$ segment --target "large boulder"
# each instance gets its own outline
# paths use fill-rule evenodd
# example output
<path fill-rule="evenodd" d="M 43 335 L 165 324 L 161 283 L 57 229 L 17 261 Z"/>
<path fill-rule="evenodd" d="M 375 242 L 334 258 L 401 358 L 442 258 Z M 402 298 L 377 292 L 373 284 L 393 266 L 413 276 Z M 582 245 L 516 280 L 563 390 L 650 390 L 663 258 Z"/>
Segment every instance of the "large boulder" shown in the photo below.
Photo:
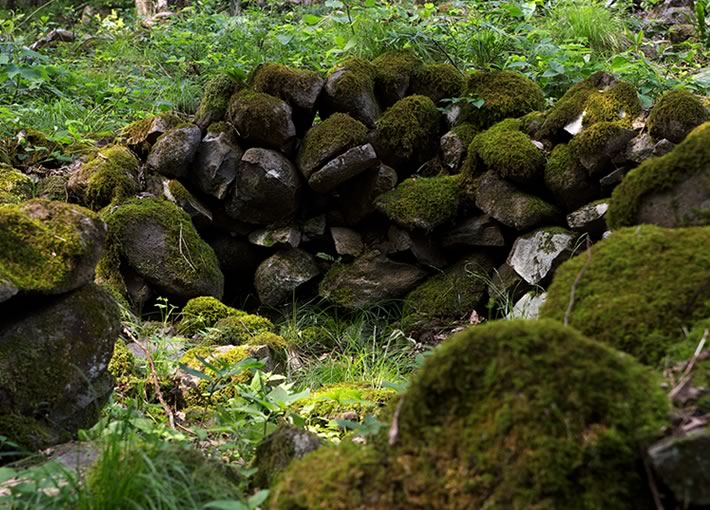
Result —
<path fill-rule="evenodd" d="M 190 172 L 189 177 L 199 190 L 220 200 L 224 199 L 230 186 L 236 177 L 239 163 L 243 155 L 243 151 L 237 143 L 236 137 L 230 128 L 212 130 L 211 127 L 200 143 L 196 158 Z"/>
<path fill-rule="evenodd" d="M 338 65 L 327 77 L 324 88 L 324 97 L 321 106 L 321 114 L 325 117 L 337 112 L 346 113 L 355 119 L 361 122 L 369 128 L 373 128 L 382 111 L 375 96 L 375 79 L 376 69 L 370 62 L 357 58 L 351 58 Z"/>
<path fill-rule="evenodd" d="M 274 306 L 287 302 L 293 298 L 293 293 L 297 288 L 315 278 L 320 272 L 312 256 L 306 252 L 298 249 L 292 249 L 286 251 L 278 252 L 261 263 L 255 272 L 254 283 L 257 293 L 262 304 Z"/>
<path fill-rule="evenodd" d="M 123 291 L 128 283 L 127 277 L 138 276 L 160 295 L 182 301 L 199 296 L 213 296 L 221 298 L 224 286 L 224 278 L 213 249 L 200 238 L 187 214 L 171 202 L 163 199 L 148 197 L 132 199 L 119 206 L 105 211 L 104 217 L 109 229 L 107 250 L 99 265 L 98 274 L 102 280 L 115 285 Z"/>
<path fill-rule="evenodd" d="M 253 148 L 246 151 L 242 157 L 234 184 L 226 205 L 226 211 L 229 216 L 243 222 L 264 225 L 286 221 L 294 217 L 298 209 L 301 181 L 297 171 L 291 162 L 281 154 L 275 150 Z"/>
<path fill-rule="evenodd" d="M 288 152 L 292 149 L 296 136 L 296 130 L 293 120 L 293 110 L 285 101 L 267 94 L 249 90 L 242 90 L 234 95 L 230 101 L 227 118 L 234 126 L 242 139 L 250 145 L 270 148 L 284 152 Z"/>
<path fill-rule="evenodd" d="M 368 170 L 379 165 L 379 161 L 375 152 L 371 144 L 365 144 L 351 149 L 333 159 L 312 175 L 309 179 L 308 183 L 313 190 L 320 193 L 328 193 L 346 182 Z"/>
<path fill-rule="evenodd" d="M 107 227 L 95 213 L 75 205 L 41 199 L 36 199 L 17 205 L 0 205 L 0 303 L 16 295 L 53 295 L 65 293 L 85 285 L 93 279 L 95 266 L 101 254 Z"/>
<path fill-rule="evenodd" d="M 648 223 L 668 227 L 710 224 L 710 143 L 710 121 L 696 128 L 681 144 L 664 156 L 649 159 L 630 172 L 613 192 L 608 214 L 608 223 L 612 229 L 639 224 Z"/>
<path fill-rule="evenodd" d="M 694 128 L 710 119 L 710 113 L 700 98 L 685 90 L 673 90 L 664 94 L 654 106 L 649 114 L 648 123 L 649 132 L 656 139 L 667 139 L 674 143 L 680 143 Z"/>
<path fill-rule="evenodd" d="M 291 464 L 271 489 L 269 510 L 355 509 L 360 510 L 440 510 L 456 508 L 517 509 L 561 509 L 566 508 L 623 510 L 650 507 L 640 455 L 641 444 L 665 424 L 668 402 L 655 377 L 637 362 L 554 321 L 501 321 L 471 328 L 452 337 L 428 357 L 396 405 L 391 407 L 389 424 L 363 446 L 346 440 L 337 447 L 324 447 Z"/>
<path fill-rule="evenodd" d="M 166 132 L 159 137 L 147 157 L 146 166 L 148 170 L 172 178 L 183 178 L 187 176 L 195 156 L 199 148 L 202 136 L 200 128 L 194 125 L 188 125 L 183 127 L 176 127 Z"/>
<path fill-rule="evenodd" d="M 110 294 L 92 283 L 62 296 L 33 301 L 32 306 L 25 302 L 11 302 L 3 306 L 0 324 L 0 433 L 28 448 L 40 448 L 74 433 L 80 428 L 88 428 L 97 421 L 101 407 L 112 391 L 113 383 L 111 376 L 106 372 L 120 328 L 120 316 L 118 307 Z M 11 421 L 15 427 L 6 428 Z"/>
<path fill-rule="evenodd" d="M 345 308 L 352 309 L 358 309 L 374 305 L 386 300 L 398 298 L 404 295 L 426 276 L 427 272 L 417 267 L 409 264 L 393 261 L 375 250 L 360 256 L 351 264 L 338 263 L 331 267 L 320 284 L 319 292 L 322 297 Z"/>
<path fill-rule="evenodd" d="M 542 311 L 542 316 L 567 321 L 583 333 L 635 356 L 644 363 L 656 365 L 666 354 L 669 347 L 683 339 L 683 328 L 710 315 L 708 288 L 710 284 L 710 227 L 667 229 L 648 225 L 614 231 L 608 238 L 594 245 L 589 252 L 579 254 L 560 266 L 548 291 L 548 297 Z"/>

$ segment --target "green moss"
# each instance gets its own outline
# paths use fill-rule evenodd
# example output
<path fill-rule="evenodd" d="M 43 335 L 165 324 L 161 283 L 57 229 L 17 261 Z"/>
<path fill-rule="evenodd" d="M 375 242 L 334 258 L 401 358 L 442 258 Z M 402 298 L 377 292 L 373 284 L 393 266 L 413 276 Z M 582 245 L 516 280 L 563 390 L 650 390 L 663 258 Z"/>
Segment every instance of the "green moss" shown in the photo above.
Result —
<path fill-rule="evenodd" d="M 283 103 L 281 99 L 275 97 L 267 94 L 248 89 L 244 89 L 234 94 L 230 101 L 228 109 L 228 118 L 233 122 L 238 116 L 242 122 L 241 126 L 246 132 L 241 134 L 247 136 L 249 132 L 253 131 L 258 132 L 265 121 L 274 110 L 280 109 Z M 239 115 L 240 111 L 245 114 Z"/>
<path fill-rule="evenodd" d="M 613 192 L 607 217 L 608 224 L 613 229 L 636 224 L 639 207 L 644 197 L 655 192 L 672 189 L 676 185 L 691 176 L 700 175 L 710 179 L 708 164 L 710 160 L 710 121 L 698 127 L 689 134 L 685 140 L 664 156 L 646 160 L 638 167 L 630 172 Z M 679 218 L 681 224 L 710 224 L 710 218 L 704 219 L 701 213 L 689 217 Z"/>
<path fill-rule="evenodd" d="M 642 112 L 642 106 L 638 97 L 635 87 L 628 82 L 620 81 L 616 81 L 613 85 L 603 92 L 594 92 L 590 94 L 584 106 L 585 114 L 583 121 L 584 125 L 590 125 L 600 122 L 622 122 L 625 127 L 631 127 L 633 120 Z"/>
<path fill-rule="evenodd" d="M 233 127 L 229 123 L 225 122 L 214 122 L 208 126 L 207 131 L 208 134 L 217 135 L 224 133 L 230 133 L 233 131 Z"/>
<path fill-rule="evenodd" d="M 463 143 L 467 148 L 473 139 L 480 131 L 471 123 L 462 123 L 453 128 L 451 131 L 455 133 Z"/>
<path fill-rule="evenodd" d="M 21 172 L 10 167 L 4 166 L 0 163 L 0 204 L 17 204 L 32 198 L 34 193 L 34 183 L 29 177 Z"/>
<path fill-rule="evenodd" d="M 343 103 L 342 106 L 358 106 L 355 104 L 348 104 L 350 99 L 354 99 L 358 97 L 362 90 L 374 92 L 374 87 L 376 72 L 376 68 L 372 63 L 360 58 L 350 58 L 335 67 L 331 73 L 341 70 L 345 70 L 332 88 L 331 95 L 338 98 L 339 102 Z"/>
<path fill-rule="evenodd" d="M 271 490 L 271 510 L 359 509 L 380 510 L 476 508 L 516 510 L 576 508 L 582 510 L 627 510 L 642 502 L 646 488 L 639 457 L 641 444 L 665 426 L 668 401 L 653 374 L 630 358 L 553 321 L 500 321 L 470 328 L 450 338 L 427 359 L 396 407 L 396 433 L 393 440 L 388 426 L 360 449 L 346 442 L 339 450 L 320 450 L 291 465 Z"/>
<path fill-rule="evenodd" d="M 135 358 L 132 352 L 127 348 L 126 344 L 122 339 L 118 339 L 115 344 L 112 358 L 108 366 L 108 370 L 115 379 L 118 385 L 123 385 L 127 383 L 132 376 L 135 365 Z"/>
<path fill-rule="evenodd" d="M 464 118 L 474 124 L 480 129 L 485 129 L 507 118 L 516 118 L 541 109 L 545 106 L 543 93 L 539 86 L 518 72 L 504 71 L 492 71 L 490 72 L 477 72 L 470 77 L 467 86 L 466 95 L 475 99 L 482 99 L 484 103 L 481 108 L 467 107 Z"/>
<path fill-rule="evenodd" d="M 438 148 L 440 125 L 440 113 L 431 99 L 424 96 L 409 96 L 399 101 L 389 108 L 377 122 L 377 145 L 392 163 L 420 163 L 428 159 Z"/>
<path fill-rule="evenodd" d="M 470 144 L 468 152 L 477 156 L 487 169 L 492 170 L 502 177 L 511 181 L 523 184 L 529 183 L 536 180 L 542 176 L 545 165 L 545 157 L 542 151 L 535 146 L 527 135 L 518 130 L 519 122 L 508 120 L 496 125 L 484 132 L 477 135 Z M 467 165 L 465 170 L 470 171 L 471 167 Z"/>
<path fill-rule="evenodd" d="M 0 414 L 0 435 L 8 439 L 13 444 L 4 444 L 4 441 L 0 440 L 0 451 L 3 455 L 23 453 L 22 450 L 35 451 L 45 448 L 62 440 L 69 440 L 68 434 L 64 437 L 59 436 L 53 431 L 39 421 L 32 418 L 13 414 Z"/>
<path fill-rule="evenodd" d="M 604 153 L 609 143 L 623 136 L 626 129 L 622 123 L 618 122 L 610 122 L 602 121 L 594 124 L 586 128 L 580 133 L 571 139 L 568 146 L 571 155 L 578 159 L 588 156 L 592 156 L 600 153 Z"/>
<path fill-rule="evenodd" d="M 73 181 L 77 180 L 76 192 L 82 204 L 94 210 L 98 210 L 112 203 L 123 200 L 137 193 L 140 189 L 138 182 L 139 161 L 128 148 L 120 146 L 111 146 L 101 150 L 82 166 L 78 172 L 77 176 L 70 179 L 70 188 Z"/>
<path fill-rule="evenodd" d="M 597 187 L 589 181 L 588 172 L 584 169 L 576 158 L 572 155 L 568 144 L 557 144 L 551 153 L 544 170 L 544 181 L 547 188 L 564 207 L 569 210 L 578 208 L 593 199 L 597 191 Z"/>
<path fill-rule="evenodd" d="M 213 345 L 239 345 L 247 343 L 255 336 L 264 333 L 269 333 L 274 331 L 275 327 L 271 321 L 264 317 L 257 315 L 249 314 L 245 312 L 236 314 L 232 314 L 220 320 L 214 325 L 214 329 L 205 337 L 205 341 Z"/>
<path fill-rule="evenodd" d="M 393 190 L 382 195 L 377 199 L 376 206 L 391 220 L 407 228 L 417 228 L 430 230 L 454 218 L 457 214 L 460 201 L 461 175 L 454 176 L 420 177 L 407 179 L 402 182 Z"/>
<path fill-rule="evenodd" d="M 460 97 L 464 87 L 464 78 L 460 71 L 450 64 L 429 64 L 416 69 L 413 75 L 410 89 L 412 94 L 427 96 L 437 104 L 443 99 Z"/>
<path fill-rule="evenodd" d="M 323 425 L 344 415 L 356 415 L 361 420 L 367 415 L 376 415 L 397 394 L 394 390 L 386 388 L 374 388 L 368 385 L 353 383 L 340 383 L 324 386 L 313 393 L 308 397 L 296 403 L 294 409 L 305 418 L 313 423 Z"/>
<path fill-rule="evenodd" d="M 404 300 L 403 315 L 413 315 L 416 320 L 444 319 L 457 320 L 468 318 L 473 310 L 482 304 L 487 287 L 488 276 L 492 269 L 492 263 L 487 256 L 476 254 L 458 262 L 445 271 L 434 276 L 409 293 Z"/>
<path fill-rule="evenodd" d="M 651 110 L 647 123 L 651 135 L 657 139 L 665 138 L 675 143 L 680 143 L 692 129 L 710 119 L 710 115 L 700 98 L 685 90 L 674 90 L 665 93 Z"/>
<path fill-rule="evenodd" d="M 182 334 L 190 336 L 195 334 L 204 329 L 213 327 L 220 320 L 232 316 L 243 316 L 245 312 L 228 306 L 224 304 L 219 300 L 211 296 L 202 296 L 196 298 L 190 299 L 182 310 L 181 315 L 181 319 L 178 329 Z"/>
<path fill-rule="evenodd" d="M 256 91 L 265 93 L 282 99 L 290 103 L 295 107 L 304 107 L 307 105 L 299 105 L 291 92 L 293 90 L 308 90 L 312 89 L 315 83 L 321 82 L 319 75 L 315 72 L 303 69 L 296 69 L 284 65 L 273 63 L 265 63 L 256 68 L 250 80 L 252 86 Z"/>
<path fill-rule="evenodd" d="M 180 358 L 179 363 L 208 376 L 216 384 L 211 384 L 208 380 L 201 378 L 197 379 L 194 384 L 183 389 L 182 396 L 186 407 L 209 405 L 220 402 L 225 402 L 229 399 L 237 396 L 235 385 L 239 383 L 246 383 L 251 380 L 252 374 L 248 369 L 232 375 L 225 376 L 236 364 L 252 356 L 252 350 L 246 346 L 236 346 L 225 349 L 207 345 L 201 345 L 190 349 Z M 210 366 L 215 367 L 219 372 L 213 370 Z M 204 364 L 200 359 L 205 360 L 208 365 Z"/>
<path fill-rule="evenodd" d="M 710 277 L 710 227 L 667 229 L 651 226 L 641 226 L 616 231 L 607 239 L 592 247 L 590 260 L 584 253 L 566 262 L 557 270 L 542 311 L 542 316 L 562 320 L 567 313 L 573 284 L 575 289 L 574 303 L 568 315 L 569 323 L 588 335 L 635 356 L 644 363 L 655 365 L 664 356 L 670 346 L 681 338 L 682 328 L 710 315 L 710 299 L 706 290 Z"/>
<path fill-rule="evenodd" d="M 414 73 L 422 64 L 415 52 L 410 49 L 403 49 L 386 52 L 374 59 L 373 63 L 375 74 L 375 86 L 379 96 L 385 105 L 389 106 L 405 96 L 410 86 L 410 82 Z"/>
<path fill-rule="evenodd" d="M 296 159 L 297 167 L 308 177 L 318 168 L 340 154 L 354 147 L 365 143 L 368 131 L 364 124 L 343 113 L 335 113 L 322 122 L 314 126 L 306 133 Z"/>
<path fill-rule="evenodd" d="M 0 274 L 5 279 L 9 279 L 17 288 L 27 291 L 41 293 L 56 293 L 74 281 L 78 261 L 83 260 L 94 247 L 87 244 L 82 234 L 81 221 L 98 221 L 98 217 L 93 213 L 80 207 L 60 202 L 53 202 L 43 199 L 35 199 L 19 204 L 0 205 Z M 42 212 L 39 217 L 29 216 L 36 211 Z"/>
<path fill-rule="evenodd" d="M 213 123 L 221 121 L 224 117 L 231 97 L 242 85 L 234 80 L 229 76 L 225 74 L 219 74 L 210 79 L 206 84 L 204 93 L 202 99 L 195 115 L 195 123 L 201 127 L 206 127 Z"/>
<path fill-rule="evenodd" d="M 159 134 L 157 132 L 153 135 L 155 139 L 150 140 L 150 131 L 154 124 L 160 124 L 162 128 L 161 132 L 166 131 L 183 123 L 183 119 L 173 113 L 167 112 L 156 116 L 147 117 L 133 122 L 122 129 L 120 135 L 120 139 L 130 146 L 138 147 L 139 151 L 147 153 L 153 143 Z"/>

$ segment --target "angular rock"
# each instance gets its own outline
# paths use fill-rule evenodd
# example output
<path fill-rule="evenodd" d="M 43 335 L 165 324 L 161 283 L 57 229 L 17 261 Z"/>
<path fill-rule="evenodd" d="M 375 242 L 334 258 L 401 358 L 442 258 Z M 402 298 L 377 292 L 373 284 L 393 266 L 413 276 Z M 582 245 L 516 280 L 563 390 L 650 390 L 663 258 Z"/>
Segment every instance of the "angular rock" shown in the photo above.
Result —
<path fill-rule="evenodd" d="M 575 136 L 569 144 L 570 152 L 592 176 L 598 175 L 613 170 L 615 166 L 623 162 L 627 145 L 637 134 L 634 130 L 625 128 L 614 122 L 598 122 L 586 128 L 579 134 Z"/>
<path fill-rule="evenodd" d="M 676 144 L 666 139 L 662 139 L 657 142 L 654 148 L 654 156 L 662 156 L 672 151 Z"/>
<path fill-rule="evenodd" d="M 249 90 L 243 90 L 235 94 L 230 101 L 228 113 L 228 118 L 235 127 L 240 138 L 251 145 L 270 148 L 284 152 L 290 152 L 296 137 L 296 130 L 293 120 L 293 110 L 285 101 L 269 95 Z"/>
<path fill-rule="evenodd" d="M 244 154 L 240 163 L 234 185 L 226 205 L 226 211 L 231 217 L 244 222 L 265 225 L 289 220 L 296 214 L 299 201 L 300 179 L 297 171 L 291 162 L 280 153 L 270 149 L 249 149 Z"/>
<path fill-rule="evenodd" d="M 36 199 L 17 205 L 0 205 L 0 303 L 17 294 L 40 295 L 52 295 L 61 294 L 81 287 L 93 280 L 96 264 L 101 254 L 106 233 L 106 226 L 95 213 L 78 206 L 42 199 Z"/>
<path fill-rule="evenodd" d="M 572 255 L 577 235 L 559 227 L 544 227 L 520 237 L 516 240 L 506 262 L 530 285 L 542 285 L 551 278 L 554 271 L 561 263 Z"/>
<path fill-rule="evenodd" d="M 207 129 L 213 123 L 221 122 L 224 118 L 231 98 L 236 90 L 243 88 L 243 84 L 232 79 L 229 75 L 223 74 L 218 74 L 209 80 L 204 87 L 204 92 L 199 106 L 194 117 L 194 123 L 203 131 Z"/>
<path fill-rule="evenodd" d="M 403 296 L 428 274 L 425 271 L 413 265 L 392 261 L 376 250 L 363 255 L 350 264 L 337 264 L 332 267 L 325 276 L 320 285 L 319 290 L 320 296 L 348 309 L 359 309 Z"/>
<path fill-rule="evenodd" d="M 475 191 L 475 202 L 477 207 L 504 225 L 520 231 L 525 231 L 542 224 L 556 223 L 559 219 L 559 211 L 553 206 L 538 197 L 524 193 L 502 179 L 493 172 L 488 171 L 478 180 Z"/>
<path fill-rule="evenodd" d="M 363 123 L 369 128 L 373 128 L 382 111 L 377 101 L 374 90 L 374 69 L 370 63 L 359 59 L 349 59 L 339 66 L 327 77 L 324 88 L 325 100 L 323 105 L 326 112 L 331 113 L 339 112 L 346 113 Z"/>
<path fill-rule="evenodd" d="M 162 179 L 162 195 L 168 200 L 176 204 L 187 213 L 198 227 L 211 224 L 213 217 L 212 212 L 177 180 Z"/>
<path fill-rule="evenodd" d="M 377 156 L 371 144 L 366 144 L 351 149 L 336 157 L 310 176 L 308 183 L 313 190 L 320 193 L 326 193 L 365 171 L 379 164 Z"/>
<path fill-rule="evenodd" d="M 607 229 L 605 218 L 606 213 L 609 207 L 608 201 L 589 204 L 567 215 L 566 217 L 569 228 L 576 232 L 585 233 L 597 238 L 601 236 Z"/>
<path fill-rule="evenodd" d="M 467 219 L 445 233 L 442 237 L 441 241 L 443 246 L 463 245 L 468 246 L 479 246 L 500 247 L 505 245 L 505 241 L 498 223 L 488 215 L 485 214 Z"/>
<path fill-rule="evenodd" d="M 230 186 L 236 177 L 238 165 L 243 155 L 243 151 L 236 142 L 235 138 L 228 130 L 219 132 L 208 132 L 202 140 L 189 176 L 190 180 L 203 192 L 220 200 L 224 199 Z"/>
<path fill-rule="evenodd" d="M 151 148 L 160 136 L 184 122 L 181 118 L 174 114 L 170 113 L 165 113 L 160 115 L 140 120 L 133 123 L 125 127 L 122 132 L 122 138 L 131 150 L 142 156 L 147 155 Z"/>
<path fill-rule="evenodd" d="M 283 246 L 296 248 L 300 245 L 302 238 L 302 234 L 300 230 L 290 225 L 285 227 L 267 228 L 257 230 L 249 234 L 249 242 L 255 245 L 265 247 Z"/>
<path fill-rule="evenodd" d="M 351 229 L 344 227 L 331 227 L 330 231 L 335 247 L 336 253 L 339 255 L 344 255 L 356 257 L 360 255 L 364 248 L 362 237 L 359 233 Z"/>
<path fill-rule="evenodd" d="M 664 483 L 671 488 L 679 503 L 686 505 L 710 505 L 710 455 L 710 428 L 705 428 L 690 433 L 683 437 L 669 437 L 650 447 L 648 451 L 649 457 L 656 472 Z"/>
<path fill-rule="evenodd" d="M 395 188 L 398 179 L 396 171 L 390 167 L 382 164 L 377 168 L 368 170 L 361 175 L 354 179 L 344 192 L 341 198 L 341 209 L 345 219 L 349 225 L 357 224 L 370 214 L 375 211 L 375 199 L 379 196 Z"/>
<path fill-rule="evenodd" d="M 628 160 L 638 164 L 654 155 L 654 151 L 656 143 L 649 133 L 643 133 L 629 141 L 626 148 L 625 157 Z"/>
<path fill-rule="evenodd" d="M 551 153 L 544 170 L 544 179 L 545 185 L 553 194 L 557 202 L 567 210 L 574 210 L 598 197 L 599 187 L 595 179 L 591 178 L 586 170 L 571 153 L 568 145 L 558 144 Z"/>
<path fill-rule="evenodd" d="M 291 461 L 301 458 L 308 453 L 317 450 L 322 444 L 320 437 L 309 431 L 289 425 L 282 425 L 270 435 L 257 447 L 254 461 L 257 472 L 254 478 L 254 483 L 259 487 L 268 487 L 276 479 L 277 475 L 287 467 Z"/>
<path fill-rule="evenodd" d="M 293 292 L 299 287 L 315 278 L 320 272 L 312 256 L 303 250 L 292 249 L 287 251 L 278 252 L 261 263 L 257 269 L 254 278 L 254 284 L 261 303 L 268 306 L 277 306 L 290 301 L 293 297 Z"/>
<path fill-rule="evenodd" d="M 443 164 L 453 172 L 459 169 L 466 156 L 468 147 L 472 139 L 464 139 L 459 131 L 453 130 L 443 135 L 440 140 L 440 148 Z"/>
<path fill-rule="evenodd" d="M 173 178 L 182 178 L 187 177 L 191 166 L 199 147 L 202 136 L 200 128 L 193 125 L 185 127 L 173 128 L 160 136 L 148 155 L 146 162 L 147 169 L 165 176 Z"/>
<path fill-rule="evenodd" d="M 310 218 L 302 222 L 301 227 L 304 242 L 311 241 L 321 238 L 325 235 L 326 225 L 327 223 L 325 215 L 320 215 Z"/>
<path fill-rule="evenodd" d="M 540 314 L 540 310 L 545 301 L 547 296 L 546 293 L 539 293 L 536 291 L 529 291 L 521 298 L 516 302 L 513 308 L 507 316 L 507 320 L 518 319 L 537 319 Z"/>
<path fill-rule="evenodd" d="M 2 433 L 29 448 L 44 448 L 57 439 L 73 434 L 80 428 L 89 428 L 98 420 L 101 408 L 108 398 L 113 388 L 113 380 L 106 370 L 120 331 L 120 315 L 118 307 L 109 293 L 92 283 L 56 298 L 33 301 L 31 310 L 24 304 L 13 305 L 10 301 L 0 318 L 0 422 L 14 416 L 36 421 L 36 426 L 45 429 L 46 434 L 27 437 L 26 431 L 2 429 Z"/>

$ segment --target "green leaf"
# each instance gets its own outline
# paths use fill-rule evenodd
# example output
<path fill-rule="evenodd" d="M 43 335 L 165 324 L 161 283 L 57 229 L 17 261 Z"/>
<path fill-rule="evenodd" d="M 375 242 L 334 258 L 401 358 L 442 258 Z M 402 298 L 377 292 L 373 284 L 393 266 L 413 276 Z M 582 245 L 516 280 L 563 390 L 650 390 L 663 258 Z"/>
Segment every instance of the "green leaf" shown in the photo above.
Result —
<path fill-rule="evenodd" d="M 209 382 L 213 382 L 213 378 L 206 374 L 198 370 L 192 368 L 182 363 L 179 363 L 179 368 L 183 371 L 190 375 Z"/>
<path fill-rule="evenodd" d="M 269 494 L 269 490 L 260 490 L 255 494 L 248 499 L 249 509 L 251 510 L 255 509 L 265 502 Z"/>
<path fill-rule="evenodd" d="M 0 467 L 0 484 L 15 477 L 16 476 L 16 472 L 12 469 L 5 467 Z"/>
<path fill-rule="evenodd" d="M 321 22 L 322 18 L 319 17 L 311 14 L 307 14 L 302 17 L 302 19 L 307 25 L 311 26 L 316 25 Z"/>
<path fill-rule="evenodd" d="M 241 502 L 236 500 L 217 500 L 206 504 L 204 507 L 205 509 L 228 510 L 250 510 L 250 506 L 248 506 Z"/>

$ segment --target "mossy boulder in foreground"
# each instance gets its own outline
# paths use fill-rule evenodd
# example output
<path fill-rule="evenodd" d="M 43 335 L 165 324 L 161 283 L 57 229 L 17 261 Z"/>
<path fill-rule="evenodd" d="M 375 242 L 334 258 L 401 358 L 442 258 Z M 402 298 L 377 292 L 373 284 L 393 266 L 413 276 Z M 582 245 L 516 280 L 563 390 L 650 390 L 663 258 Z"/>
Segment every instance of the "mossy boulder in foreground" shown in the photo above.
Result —
<path fill-rule="evenodd" d="M 548 292 L 547 300 L 542 310 L 542 316 L 561 320 L 567 315 L 572 287 L 574 286 L 574 301 L 568 314 L 569 324 L 590 336 L 635 356 L 643 363 L 655 365 L 665 356 L 670 346 L 684 339 L 683 328 L 710 315 L 710 227 L 666 229 L 648 225 L 614 231 L 610 237 L 593 246 L 589 257 L 585 252 L 560 265 Z"/>
<path fill-rule="evenodd" d="M 638 167 L 630 172 L 613 192 L 608 215 L 608 223 L 611 228 L 618 228 L 644 223 L 650 223 L 667 227 L 671 227 L 710 224 L 710 122 L 706 122 L 692 131 L 685 140 L 664 156 L 646 160 Z"/>
<path fill-rule="evenodd" d="M 665 422 L 667 399 L 650 372 L 628 357 L 553 321 L 504 321 L 471 328 L 449 339 L 429 357 L 398 404 L 393 424 L 363 446 L 346 442 L 338 447 L 323 448 L 292 464 L 271 490 L 270 510 L 347 509 L 351 510 L 485 508 L 491 510 L 563 509 L 608 510 L 643 508 L 646 485 L 639 470 L 639 442 L 656 433 Z"/>
<path fill-rule="evenodd" d="M 91 211 L 78 206 L 41 199 L 36 199 L 17 205 L 0 205 L 0 303 L 16 295 L 56 295 L 79 288 L 93 279 L 95 266 L 100 256 L 107 226 Z"/>

